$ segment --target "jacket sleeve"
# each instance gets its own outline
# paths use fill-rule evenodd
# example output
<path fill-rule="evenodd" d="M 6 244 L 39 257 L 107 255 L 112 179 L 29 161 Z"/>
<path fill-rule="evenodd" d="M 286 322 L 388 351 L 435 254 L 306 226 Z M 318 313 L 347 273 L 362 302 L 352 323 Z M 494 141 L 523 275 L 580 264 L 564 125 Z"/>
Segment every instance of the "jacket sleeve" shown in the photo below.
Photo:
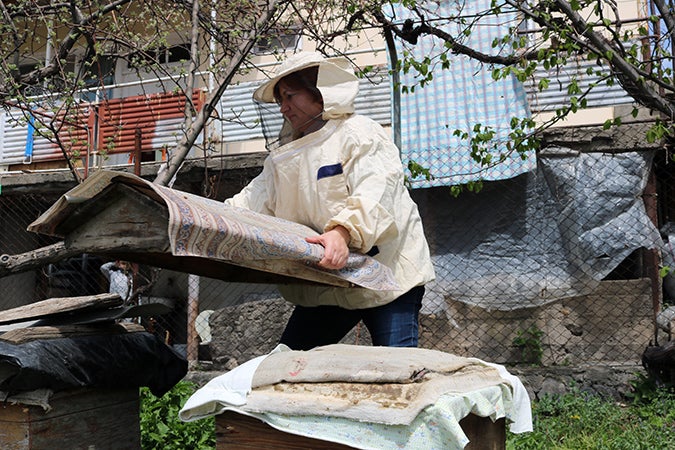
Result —
<path fill-rule="evenodd" d="M 267 166 L 268 162 L 266 161 L 260 174 L 255 178 L 237 194 L 223 202 L 228 205 L 248 209 L 257 212 L 269 215 L 274 215 L 270 206 L 271 202 L 269 184 L 270 173 Z"/>
<path fill-rule="evenodd" d="M 344 208 L 326 224 L 323 230 L 327 231 L 341 224 L 350 231 L 350 239 L 349 247 L 361 253 L 367 253 L 376 245 L 385 243 L 397 237 L 399 232 L 396 221 L 396 215 L 399 198 L 405 188 L 401 161 L 396 146 L 381 132 L 375 130 L 366 138 L 353 137 L 363 133 L 356 133 L 349 138 L 345 147 L 347 153 L 343 163 L 349 194 Z"/>
<path fill-rule="evenodd" d="M 111 275 L 112 270 L 115 266 L 115 262 L 111 260 L 111 262 L 104 263 L 100 268 L 101 273 L 102 273 L 109 282 Z"/>

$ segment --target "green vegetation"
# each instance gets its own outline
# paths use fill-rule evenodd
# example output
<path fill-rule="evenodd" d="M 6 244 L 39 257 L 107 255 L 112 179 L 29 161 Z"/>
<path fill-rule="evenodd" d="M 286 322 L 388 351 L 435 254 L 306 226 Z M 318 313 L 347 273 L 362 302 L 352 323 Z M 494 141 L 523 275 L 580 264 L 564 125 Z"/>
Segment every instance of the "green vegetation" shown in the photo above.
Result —
<path fill-rule="evenodd" d="M 541 340 L 544 334 L 536 325 L 532 325 L 526 330 L 518 330 L 517 335 L 513 340 L 513 345 L 517 347 L 521 350 L 521 355 L 524 362 L 530 363 L 536 365 L 542 365 L 543 348 Z"/>
<path fill-rule="evenodd" d="M 507 450 L 518 450 L 542 449 L 551 450 L 583 450 L 602 449 L 621 450 L 660 449 L 675 448 L 675 394 L 664 390 L 652 390 L 649 395 L 643 395 L 629 403 L 621 403 L 582 393 L 578 391 L 560 396 L 542 398 L 533 404 L 534 432 L 516 435 L 509 433 L 507 437 Z"/>
<path fill-rule="evenodd" d="M 195 392 L 196 388 L 194 384 L 182 381 L 161 397 L 157 398 L 146 388 L 141 388 L 140 396 L 141 404 L 140 411 L 141 445 L 143 450 L 155 449 L 160 450 L 210 450 L 215 448 L 215 418 L 203 419 L 193 422 L 183 422 L 178 417 L 178 413 L 191 394 Z"/>
<path fill-rule="evenodd" d="M 507 433 L 507 450 L 541 449 L 546 450 L 605 450 L 645 450 L 675 448 L 675 394 L 671 391 L 655 389 L 648 378 L 642 377 L 633 383 L 634 395 L 630 402 L 620 403 L 577 391 L 561 396 L 545 397 L 533 403 L 534 432 L 522 434 Z M 196 388 L 192 383 L 181 382 L 161 398 L 155 398 L 145 387 L 141 391 L 141 441 L 143 449 L 182 449 L 203 450 L 215 448 L 215 419 L 204 419 L 188 423 L 181 422 L 177 416 L 179 410 Z"/>

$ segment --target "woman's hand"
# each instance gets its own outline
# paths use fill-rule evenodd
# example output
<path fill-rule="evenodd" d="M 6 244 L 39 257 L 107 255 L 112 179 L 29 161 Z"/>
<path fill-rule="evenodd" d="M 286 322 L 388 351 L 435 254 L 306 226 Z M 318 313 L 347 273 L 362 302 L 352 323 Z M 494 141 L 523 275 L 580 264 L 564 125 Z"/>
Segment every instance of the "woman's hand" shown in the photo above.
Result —
<path fill-rule="evenodd" d="M 306 241 L 310 243 L 318 243 L 324 247 L 324 256 L 318 264 L 321 267 L 334 270 L 343 268 L 347 263 L 349 252 L 348 244 L 350 240 L 349 231 L 344 227 L 339 225 L 334 228 L 318 236 L 311 237 L 307 237 Z"/>

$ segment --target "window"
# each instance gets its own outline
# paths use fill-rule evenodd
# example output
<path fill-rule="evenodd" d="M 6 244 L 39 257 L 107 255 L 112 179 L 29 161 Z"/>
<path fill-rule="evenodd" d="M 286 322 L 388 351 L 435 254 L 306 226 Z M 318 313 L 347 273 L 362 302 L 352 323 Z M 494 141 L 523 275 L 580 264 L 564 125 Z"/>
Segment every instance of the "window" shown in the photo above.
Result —
<path fill-rule="evenodd" d="M 75 69 L 75 60 L 73 56 L 69 56 L 60 71 L 55 74 L 48 77 L 41 78 L 30 84 L 21 83 L 20 90 L 24 95 L 31 96 L 38 96 L 62 91 L 67 87 L 71 85 L 76 74 Z M 44 67 L 44 62 L 26 61 L 18 66 L 20 75 L 25 75 Z"/>
<path fill-rule="evenodd" d="M 259 38 L 253 49 L 253 53 L 257 55 L 270 54 L 289 49 L 293 49 L 298 45 L 300 38 L 301 27 L 299 25 L 286 28 L 279 28 L 271 30 L 265 35 Z"/>
<path fill-rule="evenodd" d="M 102 85 L 109 85 L 114 83 L 115 56 L 109 55 L 101 55 L 100 57 L 92 61 L 83 61 L 82 63 L 84 72 L 83 76 L 86 87 L 96 87 Z"/>
<path fill-rule="evenodd" d="M 191 55 L 191 44 L 187 43 L 168 47 L 145 51 L 141 51 L 131 54 L 127 62 L 127 67 L 139 69 L 154 64 L 166 64 L 189 60 Z"/>

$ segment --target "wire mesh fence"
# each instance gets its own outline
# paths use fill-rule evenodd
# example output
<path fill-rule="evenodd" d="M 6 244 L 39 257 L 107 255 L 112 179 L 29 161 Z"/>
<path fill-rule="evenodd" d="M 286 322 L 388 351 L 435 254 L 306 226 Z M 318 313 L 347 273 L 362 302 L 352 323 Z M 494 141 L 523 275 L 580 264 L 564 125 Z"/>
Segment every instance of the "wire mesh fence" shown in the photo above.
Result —
<path fill-rule="evenodd" d="M 449 188 L 418 189 L 411 192 L 420 208 L 436 271 L 436 280 L 428 285 L 420 320 L 420 346 L 505 364 L 571 365 L 597 361 L 638 362 L 645 347 L 656 339 L 670 339 L 655 329 L 656 313 L 675 302 L 672 275 L 664 276 L 673 263 L 675 239 L 675 173 L 669 149 L 652 152 L 540 154 L 537 170 L 511 179 L 486 182 L 481 192 L 451 195 Z M 228 282 L 130 262 L 125 263 L 99 255 L 85 254 L 47 265 L 36 271 L 0 278 L 0 310 L 55 297 L 90 295 L 116 290 L 130 304 L 163 304 L 167 312 L 135 319 L 203 369 L 226 370 L 274 349 L 292 309 L 274 285 Z M 64 192 L 48 193 L 12 193 L 0 195 L 1 254 L 17 254 L 53 243 L 53 239 L 25 232 L 26 228 Z M 360 323 L 342 342 L 369 345 L 367 329 Z M 212 171 L 208 177 L 220 179 L 222 174 Z"/>

